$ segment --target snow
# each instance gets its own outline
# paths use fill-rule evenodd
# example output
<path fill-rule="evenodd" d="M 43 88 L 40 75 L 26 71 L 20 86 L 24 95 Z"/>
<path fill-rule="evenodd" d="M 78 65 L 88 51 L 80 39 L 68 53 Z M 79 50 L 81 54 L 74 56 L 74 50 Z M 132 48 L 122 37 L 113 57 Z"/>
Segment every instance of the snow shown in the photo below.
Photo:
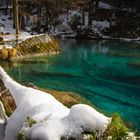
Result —
<path fill-rule="evenodd" d="M 94 29 L 95 28 L 101 30 L 106 28 L 110 28 L 110 23 L 106 20 L 102 21 L 98 21 L 94 20 L 92 22 L 92 28 Z"/>
<path fill-rule="evenodd" d="M 60 140 L 62 136 L 68 138 L 73 137 L 78 138 L 80 137 L 82 132 L 85 131 L 89 131 L 89 132 L 97 130 L 99 131 L 99 135 L 101 135 L 105 130 L 109 124 L 111 120 L 111 119 L 98 112 L 93 108 L 87 105 L 81 104 L 75 105 L 71 107 L 71 109 L 68 108 L 59 102 L 51 95 L 38 90 L 23 86 L 18 83 L 10 78 L 2 68 L 0 66 L 0 74 L 5 85 L 9 90 L 14 98 L 17 106 L 16 110 L 14 112 L 9 119 L 7 125 L 5 133 L 5 137 L 4 140 L 16 140 L 19 133 L 22 132 L 24 135 L 26 139 L 37 139 Z M 37 122 L 37 123 L 30 127 L 27 125 L 27 121 L 26 121 L 28 116 L 30 117 Z"/>
<path fill-rule="evenodd" d="M 118 38 L 121 40 L 126 42 L 130 42 L 134 41 L 135 42 L 140 43 L 140 37 L 136 37 L 138 38 Z"/>
<path fill-rule="evenodd" d="M 127 136 L 128 140 L 130 139 L 131 140 L 138 140 L 138 138 L 136 138 L 135 134 L 132 132 L 128 132 L 128 138 Z"/>
<path fill-rule="evenodd" d="M 3 32 L 4 35 L 3 36 L 4 41 L 6 41 L 15 40 L 16 38 L 15 34 L 16 32 L 14 28 L 13 30 L 13 21 L 9 19 L 9 16 L 4 15 L 0 15 L 0 25 L 4 25 L 0 27 L 0 32 Z M 28 38 L 31 37 L 30 33 L 22 31 L 21 30 L 19 37 L 19 42 L 23 41 Z M 5 35 L 8 33 L 9 33 L 9 35 Z"/>
<path fill-rule="evenodd" d="M 69 22 L 74 16 L 78 16 L 82 17 L 82 15 L 79 10 L 69 10 L 69 14 L 68 16 Z"/>
<path fill-rule="evenodd" d="M 56 26 L 55 31 L 55 33 L 59 34 L 67 32 L 65 33 L 72 33 L 73 32 L 70 26 L 64 23 L 63 23 L 60 25 Z"/>
<path fill-rule="evenodd" d="M 112 5 L 105 3 L 101 1 L 99 3 L 99 8 L 104 9 L 113 9 L 114 7 Z"/>
<path fill-rule="evenodd" d="M 79 10 L 69 10 L 68 16 L 67 14 L 61 14 L 58 19 L 59 20 L 61 24 L 57 25 L 55 29 L 56 30 L 51 30 L 51 33 L 54 35 L 61 35 L 61 37 L 75 37 L 76 35 L 76 33 L 71 29 L 70 24 L 71 20 L 76 16 L 82 17 L 82 15 Z M 86 17 L 86 19 L 85 23 L 87 24 L 88 20 L 87 22 L 88 19 L 87 18 L 88 14 Z"/>
<path fill-rule="evenodd" d="M 45 35 L 46 37 L 45 43 L 46 41 L 46 43 L 50 41 L 51 41 L 51 39 L 48 34 L 44 34 L 34 35 L 30 35 L 27 33 L 26 35 L 26 32 L 22 32 L 19 38 L 19 43 L 23 42 L 24 40 L 35 37 L 39 36 L 37 37 Z M 5 45 L 0 45 L 0 51 L 4 46 L 8 49 L 12 49 L 14 44 L 13 45 L 9 44 L 3 44 Z M 9 39 L 9 38 L 8 37 L 8 39 Z M 43 41 L 44 41 L 44 40 L 43 39 Z"/>
<path fill-rule="evenodd" d="M 12 49 L 12 46 L 10 45 L 4 45 L 4 46 L 8 49 Z M 1 45 L 0 46 L 0 51 L 3 47 L 3 45 Z"/>
<path fill-rule="evenodd" d="M 3 32 L 4 35 L 2 35 L 4 41 L 12 41 L 16 39 L 15 33 L 16 33 L 15 29 L 13 29 L 13 21 L 11 20 L 9 20 L 9 16 L 1 15 L 0 20 L 0 32 Z M 28 32 L 20 31 L 20 32 L 18 39 L 20 44 L 21 42 L 27 40 L 25 39 L 31 38 L 36 36 L 40 36 L 44 34 L 34 35 L 32 35 Z M 51 40 L 49 36 L 47 34 L 46 36 L 46 42 L 50 41 Z M 7 43 L 5 46 L 7 47 L 5 48 L 10 48 L 11 50 L 12 46 Z M 3 45 L 0 45 L 0 49 L 2 49 Z M 8 36 L 7 34 L 8 32 Z"/>

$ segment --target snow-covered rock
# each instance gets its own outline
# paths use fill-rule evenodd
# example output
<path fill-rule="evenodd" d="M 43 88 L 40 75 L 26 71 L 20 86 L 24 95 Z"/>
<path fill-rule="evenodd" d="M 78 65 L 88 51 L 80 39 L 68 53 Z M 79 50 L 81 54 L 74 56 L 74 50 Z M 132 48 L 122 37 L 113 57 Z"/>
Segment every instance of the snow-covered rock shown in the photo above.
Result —
<path fill-rule="evenodd" d="M 104 9 L 113 9 L 115 7 L 107 3 L 105 3 L 101 1 L 99 3 L 99 8 Z"/>
<path fill-rule="evenodd" d="M 105 29 L 106 28 L 110 28 L 110 23 L 106 20 L 102 21 L 98 21 L 94 20 L 92 22 L 92 28 L 94 29 L 95 28 L 101 30 Z"/>
<path fill-rule="evenodd" d="M 69 25 L 68 24 L 64 24 L 63 22 L 63 24 L 56 26 L 55 31 L 57 34 L 62 33 L 72 33 L 73 31 Z"/>
<path fill-rule="evenodd" d="M 63 137 L 67 138 L 71 137 L 75 137 L 77 139 L 80 137 L 82 132 L 85 131 L 89 131 L 89 132 L 97 130 L 99 131 L 99 135 L 103 133 L 109 124 L 111 120 L 111 119 L 98 112 L 93 108 L 87 105 L 80 104 L 76 105 L 75 105 L 70 109 L 66 107 L 55 99 L 52 95 L 43 92 L 32 88 L 23 86 L 11 79 L 1 67 L 0 68 L 0 74 L 5 85 L 9 90 L 14 98 L 17 106 L 17 108 L 11 116 L 8 121 L 5 133 L 5 137 L 4 140 L 16 140 L 19 133 L 21 132 L 27 140 L 28 139 L 35 139 L 39 140 L 39 139 L 43 140 L 47 139 L 48 140 L 59 140 Z M 27 121 L 28 116 L 35 120 L 36 124 L 30 127 L 27 125 Z"/>

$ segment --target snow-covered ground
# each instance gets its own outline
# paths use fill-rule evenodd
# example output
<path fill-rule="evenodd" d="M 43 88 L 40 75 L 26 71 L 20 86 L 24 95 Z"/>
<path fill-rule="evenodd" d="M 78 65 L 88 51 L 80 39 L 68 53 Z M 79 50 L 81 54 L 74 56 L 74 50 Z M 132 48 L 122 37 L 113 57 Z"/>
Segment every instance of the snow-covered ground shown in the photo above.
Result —
<path fill-rule="evenodd" d="M 109 29 L 110 27 L 110 23 L 106 20 L 102 21 L 98 21 L 94 20 L 92 22 L 92 29 L 94 33 L 100 33 L 101 35 L 101 31 L 106 30 L 104 29 Z"/>
<path fill-rule="evenodd" d="M 14 28 L 13 30 L 13 22 L 10 18 L 9 20 L 9 16 L 1 15 L 0 18 L 0 32 L 4 33 L 3 34 L 2 36 L 3 40 L 9 42 L 4 45 L 6 48 L 10 48 L 11 49 L 14 45 L 14 43 L 8 43 L 11 41 L 16 39 L 16 35 L 15 37 L 16 32 Z M 51 41 L 51 38 L 46 34 L 42 34 L 32 35 L 28 32 L 22 31 L 20 31 L 19 38 L 18 37 L 19 41 L 17 42 L 21 43 L 21 42 L 26 40 L 26 39 L 38 36 L 46 35 L 46 42 Z M 2 49 L 3 45 L 0 45 L 0 49 Z M 0 36 L 1 38 L 1 34 Z"/>
<path fill-rule="evenodd" d="M 1 15 L 0 18 L 0 24 L 2 25 L 0 29 L 0 32 L 3 32 L 4 35 L 3 36 L 4 41 L 15 40 L 16 38 L 15 34 L 16 35 L 15 29 L 13 29 L 13 22 L 10 18 L 9 20 L 9 16 Z M 19 40 L 24 40 L 30 36 L 31 36 L 30 33 L 22 31 L 21 31 L 19 36 Z M 10 35 L 5 35 L 8 34 Z"/>
<path fill-rule="evenodd" d="M 100 1 L 99 4 L 99 8 L 104 9 L 114 9 L 115 7 L 107 3 Z"/>
<path fill-rule="evenodd" d="M 16 39 L 15 32 L 16 32 L 14 28 L 13 30 L 13 22 L 10 18 L 9 20 L 9 16 L 1 15 L 0 18 L 0 32 L 4 33 L 3 34 L 2 37 L 4 41 L 8 41 L 8 42 Z M 36 36 L 40 36 L 44 34 L 32 35 L 28 32 L 20 31 L 19 38 L 19 43 L 20 43 L 25 40 L 29 38 L 35 37 Z M 14 43 L 6 43 L 4 46 L 9 49 L 11 49 L 13 47 Z M 46 34 L 46 42 L 47 42 L 51 40 L 49 36 Z M 3 47 L 3 45 L 0 45 L 0 49 L 4 48 Z"/>
<path fill-rule="evenodd" d="M 98 130 L 100 135 L 104 132 L 111 121 L 111 119 L 98 112 L 93 108 L 87 105 L 81 104 L 75 105 L 73 106 L 69 109 L 59 102 L 51 95 L 38 90 L 23 86 L 16 82 L 11 79 L 1 67 L 0 68 L 0 74 L 6 87 L 8 88 L 15 100 L 17 107 L 17 108 L 11 116 L 8 121 L 5 133 L 5 137 L 4 140 L 16 140 L 18 134 L 20 133 L 25 137 L 28 139 L 37 139 L 60 140 L 62 136 L 63 137 L 67 138 L 71 137 L 80 138 L 82 132 L 85 131 L 89 131 L 89 132 L 93 131 Z M 27 119 L 29 117 L 36 122 L 33 126 L 29 126 Z"/>
<path fill-rule="evenodd" d="M 75 17 L 79 17 L 79 21 L 82 25 L 82 17 L 83 15 L 81 10 L 77 9 L 73 10 L 69 10 L 68 15 L 65 13 L 61 14 L 58 19 L 59 23 L 58 25 L 55 25 L 55 27 L 51 25 L 51 29 L 50 31 L 52 35 L 57 35 L 63 37 L 68 37 L 75 38 L 77 34 L 77 32 L 73 30 L 70 24 L 71 24 Z M 105 20 L 101 21 L 99 21 L 94 20 L 93 19 L 91 28 L 93 34 L 98 36 L 104 39 L 114 39 L 109 36 L 105 36 L 107 35 L 110 28 L 110 24 L 112 25 L 117 23 L 114 21 L 113 20 L 111 24 L 110 21 Z M 13 29 L 13 23 L 9 16 L 1 15 L 0 16 L 0 32 L 2 32 L 4 33 L 3 38 L 5 41 L 14 40 L 16 39 L 15 34 L 15 29 Z M 28 32 L 20 31 L 19 42 L 21 42 L 26 39 L 30 37 L 32 37 L 29 32 L 31 32 L 31 31 L 35 25 L 34 26 L 36 19 L 36 15 L 32 15 L 26 24 L 26 30 L 30 31 Z M 99 8 L 109 10 L 117 8 L 115 7 L 114 6 L 109 4 L 102 1 L 100 1 L 99 4 Z M 81 30 L 82 29 L 88 28 L 88 21 L 89 17 L 88 11 L 84 13 L 85 17 L 84 25 L 80 26 Z M 131 41 L 140 41 L 140 38 L 132 39 L 119 38 L 122 40 Z M 10 35 L 5 35 L 8 33 L 10 33 Z M 36 31 L 32 31 L 33 34 Z M 113 17 L 111 18 L 117 18 L 115 17 L 111 16 Z"/>

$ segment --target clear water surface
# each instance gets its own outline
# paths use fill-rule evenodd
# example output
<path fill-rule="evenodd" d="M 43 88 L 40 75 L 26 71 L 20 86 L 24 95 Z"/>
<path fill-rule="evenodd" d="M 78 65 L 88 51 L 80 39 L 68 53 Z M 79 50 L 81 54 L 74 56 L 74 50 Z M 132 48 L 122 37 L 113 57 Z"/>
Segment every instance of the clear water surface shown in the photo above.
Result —
<path fill-rule="evenodd" d="M 79 94 L 91 102 L 100 109 L 108 113 L 112 113 L 117 112 L 121 114 L 125 120 L 129 121 L 133 124 L 135 128 L 139 129 L 140 123 L 140 48 L 137 44 L 128 42 L 108 41 L 87 41 L 65 40 L 61 40 L 61 46 L 62 52 L 58 55 L 42 57 L 38 58 L 26 59 L 28 60 L 10 64 L 3 63 L 2 64 L 7 70 L 13 78 L 22 83 L 33 83 L 38 86 L 42 88 L 47 88 L 57 90 L 66 91 L 70 91 Z"/>

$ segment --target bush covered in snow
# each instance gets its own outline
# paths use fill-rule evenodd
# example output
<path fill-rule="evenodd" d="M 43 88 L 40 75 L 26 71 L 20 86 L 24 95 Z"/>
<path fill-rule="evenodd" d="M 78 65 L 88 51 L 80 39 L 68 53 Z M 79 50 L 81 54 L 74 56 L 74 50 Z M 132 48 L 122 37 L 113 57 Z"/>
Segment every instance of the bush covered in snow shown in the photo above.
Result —
<path fill-rule="evenodd" d="M 136 138 L 135 133 L 131 132 L 129 131 L 131 131 L 130 128 L 127 127 L 125 123 L 122 119 L 119 114 L 115 113 L 112 115 L 112 119 L 111 122 L 108 127 L 106 131 L 105 131 L 103 135 L 98 137 L 98 132 L 94 131 L 93 134 L 83 134 L 83 139 L 86 140 L 136 140 Z"/>
<path fill-rule="evenodd" d="M 123 121 L 118 114 L 114 114 L 112 117 L 112 119 L 111 123 L 108 127 L 108 129 L 104 136 L 104 138 L 109 137 L 107 136 L 111 136 L 113 140 L 114 139 L 123 139 L 127 137 L 129 130 L 126 126 Z"/>

